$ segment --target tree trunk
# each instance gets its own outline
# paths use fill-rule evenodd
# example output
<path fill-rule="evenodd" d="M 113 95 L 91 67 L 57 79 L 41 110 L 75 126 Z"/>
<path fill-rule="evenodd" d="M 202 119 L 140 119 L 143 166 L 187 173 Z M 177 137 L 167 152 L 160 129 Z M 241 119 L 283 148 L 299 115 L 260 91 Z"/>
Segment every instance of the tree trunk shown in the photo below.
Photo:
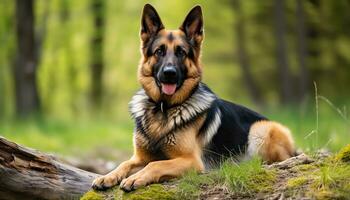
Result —
<path fill-rule="evenodd" d="M 303 1 L 301 0 L 297 0 L 296 17 L 297 15 L 297 32 L 298 38 L 297 36 L 298 49 L 297 53 L 299 62 L 299 76 L 300 80 L 299 85 L 299 100 L 302 101 L 305 97 L 308 92 L 309 76 L 308 70 L 306 64 L 307 50 L 306 45 L 307 47 L 306 40 L 306 35 L 305 18 L 304 14 Z"/>
<path fill-rule="evenodd" d="M 291 79 L 288 65 L 286 45 L 285 34 L 286 36 L 286 26 L 285 28 L 286 22 L 284 13 L 285 11 L 285 1 L 283 0 L 275 0 L 275 31 L 276 43 L 277 66 L 279 74 L 280 87 L 280 99 L 282 103 L 288 103 L 292 101 L 293 101 L 293 97 L 291 83 Z"/>
<path fill-rule="evenodd" d="M 104 66 L 103 57 L 103 53 L 104 31 L 104 10 L 105 6 L 103 0 L 92 0 L 92 6 L 94 22 L 94 31 L 92 39 L 91 48 L 91 86 L 91 99 L 94 107 L 97 108 L 101 105 L 102 93 L 102 78 Z"/>
<path fill-rule="evenodd" d="M 34 28 L 34 14 L 33 9 L 34 5 L 34 0 L 16 0 L 16 17 L 17 39 L 17 54 L 15 67 L 14 69 L 15 85 L 16 105 L 17 115 L 21 116 L 30 114 L 31 113 L 39 111 L 40 105 L 36 81 L 37 62 L 35 45 Z"/>
<path fill-rule="evenodd" d="M 240 67 L 241 67 L 242 72 L 245 83 L 252 99 L 257 105 L 261 106 L 263 103 L 263 99 L 259 89 L 254 80 L 253 76 L 251 72 L 249 59 L 247 53 L 246 47 L 245 30 L 245 23 L 243 14 L 241 8 L 240 1 L 238 0 L 233 0 L 231 4 L 233 8 L 236 13 L 236 18 L 237 22 L 235 26 L 236 37 L 237 49 L 237 53 Z"/>
<path fill-rule="evenodd" d="M 92 181 L 98 175 L 63 164 L 54 159 L 52 156 L 46 155 L 37 151 L 20 146 L 1 137 L 0 138 L 0 195 L 1 199 L 77 199 L 90 189 Z"/>

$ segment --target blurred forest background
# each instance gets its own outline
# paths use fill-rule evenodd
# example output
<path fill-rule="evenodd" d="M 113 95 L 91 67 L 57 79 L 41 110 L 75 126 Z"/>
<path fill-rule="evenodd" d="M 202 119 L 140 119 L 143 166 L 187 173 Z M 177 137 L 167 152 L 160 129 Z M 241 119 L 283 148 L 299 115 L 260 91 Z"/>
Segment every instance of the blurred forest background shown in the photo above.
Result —
<path fill-rule="evenodd" d="M 304 149 L 327 148 L 335 151 L 349 142 L 350 128 L 347 110 L 350 105 L 349 97 L 350 71 L 350 0 L 270 0 L 266 1 L 252 0 L 248 1 L 236 0 L 207 1 L 203 0 L 157 1 L 130 0 L 126 1 L 102 0 L 0 0 L 0 134 L 15 141 L 41 150 L 70 155 L 95 155 L 113 159 L 130 155 L 133 125 L 128 113 L 128 102 L 139 87 L 136 78 L 136 72 L 140 57 L 139 44 L 140 13 L 145 3 L 150 3 L 156 7 L 167 29 L 175 29 L 179 27 L 188 11 L 196 4 L 202 5 L 205 24 L 205 40 L 203 46 L 204 81 L 221 97 L 249 107 L 263 113 L 272 120 L 281 121 L 291 128 L 295 136 L 297 145 Z M 317 86 L 317 96 L 315 89 L 314 82 Z"/>

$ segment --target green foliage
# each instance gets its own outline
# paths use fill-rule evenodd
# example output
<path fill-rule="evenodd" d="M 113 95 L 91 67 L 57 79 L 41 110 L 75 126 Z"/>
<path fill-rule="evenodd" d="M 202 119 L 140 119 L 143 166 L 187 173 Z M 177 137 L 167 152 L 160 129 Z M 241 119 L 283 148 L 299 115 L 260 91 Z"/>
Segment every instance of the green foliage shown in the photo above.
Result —
<path fill-rule="evenodd" d="M 41 49 L 37 80 L 44 114 L 50 116 L 73 119 L 81 116 L 101 114 L 118 119 L 124 118 L 127 111 L 126 104 L 139 86 L 136 80 L 136 72 L 140 57 L 139 42 L 140 12 L 146 2 L 155 5 L 166 27 L 173 30 L 179 27 L 188 10 L 196 4 L 201 4 L 204 10 L 206 38 L 203 47 L 204 79 L 221 97 L 248 105 L 252 102 L 241 74 L 237 54 L 237 40 L 234 26 L 240 18 L 245 20 L 247 54 L 251 67 L 252 74 L 269 105 L 275 105 L 278 101 L 279 86 L 280 81 L 276 67 L 276 47 L 273 9 L 274 1 L 241 1 L 242 16 L 237 16 L 230 1 L 219 3 L 214 1 L 192 0 L 162 4 L 158 1 L 131 0 L 126 2 L 107 0 L 104 16 L 106 16 L 105 39 L 102 51 L 105 65 L 103 76 L 103 105 L 101 113 L 92 112 L 88 94 L 91 86 L 89 65 L 93 56 L 90 51 L 91 39 L 93 35 L 93 15 L 90 1 L 44 0 L 35 0 L 36 30 L 44 41 Z M 350 45 L 348 19 L 349 3 L 345 0 L 337 1 L 321 1 L 317 3 L 310 1 L 303 1 L 306 26 L 310 33 L 306 37 L 307 53 L 306 63 L 310 76 L 310 80 L 315 80 L 319 86 L 321 94 L 337 101 L 347 98 L 350 60 Z M 11 71 L 15 56 L 16 39 L 14 17 L 15 1 L 5 0 L 0 6 L 0 39 L 2 46 L 0 50 L 0 93 L 4 95 L 0 99 L 0 117 L 13 116 L 15 111 L 13 92 L 14 84 Z M 297 53 L 297 21 L 295 17 L 296 2 L 286 2 L 287 37 L 287 52 L 291 75 L 296 80 L 291 83 L 296 91 L 300 74 Z M 309 96 L 313 94 L 311 81 L 308 85 Z"/>

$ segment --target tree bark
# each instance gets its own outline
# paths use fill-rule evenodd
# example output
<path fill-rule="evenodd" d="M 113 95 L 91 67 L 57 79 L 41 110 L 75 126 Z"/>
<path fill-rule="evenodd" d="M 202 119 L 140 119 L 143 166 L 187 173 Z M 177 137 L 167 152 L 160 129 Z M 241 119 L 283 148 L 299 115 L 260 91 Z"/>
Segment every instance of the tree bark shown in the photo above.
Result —
<path fill-rule="evenodd" d="M 303 2 L 302 0 L 297 0 L 296 16 L 297 16 L 297 38 L 298 49 L 297 53 L 299 62 L 299 80 L 300 78 L 299 87 L 299 101 L 302 101 L 305 97 L 308 92 L 309 76 L 308 70 L 306 65 L 307 49 L 306 38 L 305 15 L 304 11 Z"/>
<path fill-rule="evenodd" d="M 104 10 L 105 6 L 104 4 L 104 0 L 92 0 L 92 9 L 94 21 L 94 31 L 91 43 L 91 83 L 91 97 L 94 108 L 98 108 L 101 104 L 102 96 L 102 78 L 104 66 L 103 57 L 103 53 L 104 31 Z"/>
<path fill-rule="evenodd" d="M 262 106 L 264 102 L 262 96 L 258 87 L 251 72 L 251 68 L 246 48 L 245 29 L 245 23 L 243 14 L 241 8 L 240 1 L 238 0 L 232 0 L 231 4 L 233 8 L 236 13 L 236 16 L 237 22 L 235 26 L 236 39 L 237 47 L 237 53 L 240 67 L 241 67 L 242 72 L 245 83 L 252 99 L 258 106 Z"/>
<path fill-rule="evenodd" d="M 16 0 L 16 17 L 17 39 L 17 53 L 16 62 L 14 70 L 15 84 L 16 106 L 17 114 L 21 116 L 31 114 L 29 113 L 38 112 L 40 107 L 39 95 L 38 94 L 36 81 L 37 61 L 35 44 L 34 25 L 34 0 Z"/>
<path fill-rule="evenodd" d="M 283 0 L 275 0 L 275 28 L 276 46 L 277 66 L 279 74 L 280 87 L 280 99 L 282 103 L 289 103 L 294 100 L 293 99 L 292 89 L 291 84 L 291 79 L 288 64 L 287 52 L 286 47 L 287 49 L 285 37 L 286 33 L 286 26 L 285 28 L 286 22 L 284 13 L 285 11 L 285 1 Z"/>
<path fill-rule="evenodd" d="M 9 141 L 2 137 L 0 137 L 0 195 L 1 199 L 77 199 L 90 189 L 92 181 L 98 175 L 61 163 L 51 156 L 41 153 L 37 151 L 20 146 L 15 143 Z"/>

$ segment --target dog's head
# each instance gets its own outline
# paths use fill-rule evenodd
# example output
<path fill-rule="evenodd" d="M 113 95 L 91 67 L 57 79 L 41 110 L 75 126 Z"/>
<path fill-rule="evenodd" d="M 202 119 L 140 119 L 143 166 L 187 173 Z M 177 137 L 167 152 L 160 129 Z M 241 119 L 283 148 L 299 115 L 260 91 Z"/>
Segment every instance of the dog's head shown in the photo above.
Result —
<path fill-rule="evenodd" d="M 141 49 L 142 57 L 138 72 L 138 79 L 149 97 L 155 102 L 164 101 L 171 105 L 181 103 L 188 98 L 192 91 L 199 83 L 201 79 L 201 66 L 199 58 L 201 45 L 203 38 L 203 20 L 201 6 L 196 6 L 191 10 L 178 30 L 169 30 L 165 29 L 159 16 L 155 9 L 151 5 L 146 4 L 143 9 L 141 24 L 141 30 L 140 34 L 141 40 Z"/>

